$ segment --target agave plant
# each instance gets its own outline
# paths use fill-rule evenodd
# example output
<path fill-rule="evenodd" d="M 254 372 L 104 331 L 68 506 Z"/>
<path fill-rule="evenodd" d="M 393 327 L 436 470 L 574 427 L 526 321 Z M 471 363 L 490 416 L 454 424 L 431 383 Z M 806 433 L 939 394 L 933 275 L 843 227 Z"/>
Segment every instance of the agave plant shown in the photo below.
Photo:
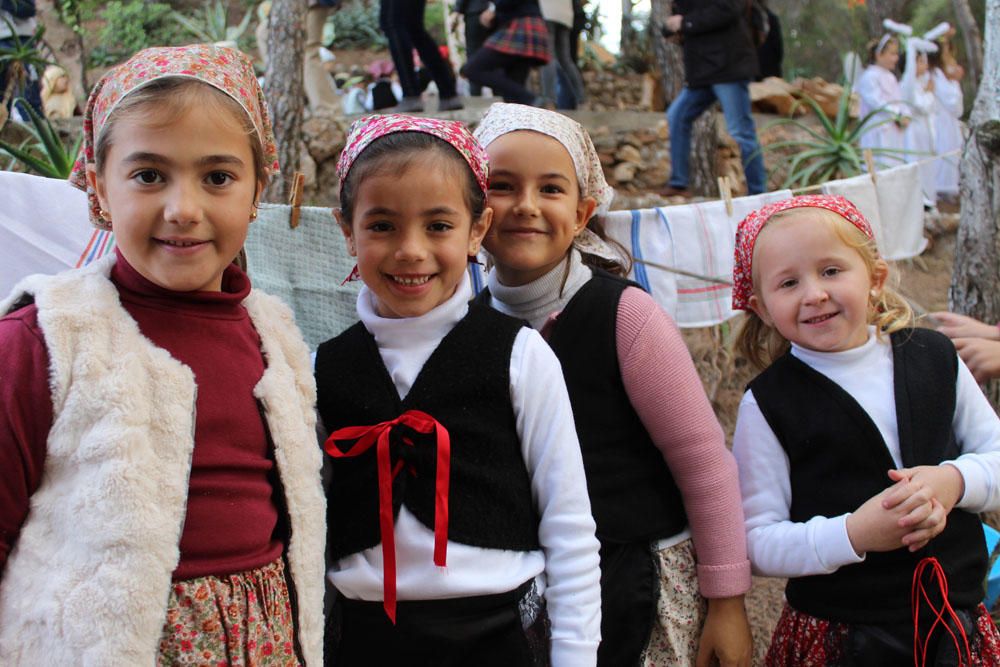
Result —
<path fill-rule="evenodd" d="M 176 11 L 172 11 L 170 15 L 173 20 L 201 41 L 209 43 L 229 42 L 235 44 L 239 43 L 248 29 L 252 16 L 252 12 L 247 11 L 238 25 L 232 27 L 228 22 L 228 6 L 223 0 L 214 0 L 205 3 L 201 9 L 195 11 L 193 16 L 186 16 Z"/>
<path fill-rule="evenodd" d="M 45 177 L 64 179 L 68 179 L 82 142 L 82 133 L 76 140 L 72 146 L 68 147 L 63 143 L 50 122 L 36 111 L 22 98 L 16 98 L 13 104 L 22 113 L 28 117 L 30 123 L 23 126 L 30 136 L 17 147 L 0 139 L 0 149 L 25 166 L 29 171 Z"/>
<path fill-rule="evenodd" d="M 802 131 L 808 137 L 772 143 L 761 147 L 762 152 L 784 149 L 792 149 L 792 154 L 784 158 L 780 166 L 787 168 L 787 175 L 782 187 L 804 187 L 860 174 L 864 169 L 863 149 L 859 145 L 859 139 L 864 133 L 884 124 L 893 122 L 892 118 L 879 117 L 884 107 L 873 111 L 856 121 L 850 117 L 851 92 L 850 86 L 844 85 L 838 101 L 837 112 L 833 119 L 829 118 L 813 98 L 805 96 L 798 100 L 792 110 L 792 114 L 803 103 L 819 121 L 818 128 L 794 118 L 783 118 L 768 124 L 764 130 L 772 127 L 790 125 Z M 872 148 L 873 157 L 887 157 L 902 161 L 910 151 L 888 148 Z"/>

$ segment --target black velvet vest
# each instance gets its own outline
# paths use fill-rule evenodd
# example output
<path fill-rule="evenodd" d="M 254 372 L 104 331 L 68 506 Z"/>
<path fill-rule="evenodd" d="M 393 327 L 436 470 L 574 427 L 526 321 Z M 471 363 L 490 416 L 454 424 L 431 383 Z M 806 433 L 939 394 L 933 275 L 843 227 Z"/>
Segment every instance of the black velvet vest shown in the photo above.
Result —
<path fill-rule="evenodd" d="M 760 410 L 789 457 L 791 489 L 790 520 L 802 523 L 815 516 L 835 517 L 851 511 L 892 484 L 885 472 L 895 466 L 879 430 L 863 408 L 839 385 L 790 354 L 785 354 L 749 384 Z M 987 561 L 984 539 L 978 516 L 955 508 L 948 516 L 946 530 L 915 554 L 903 548 L 883 553 L 868 553 L 864 562 L 845 566 L 833 573 L 791 579 L 785 593 L 792 607 L 812 615 L 842 622 L 874 623 L 910 620 L 910 593 L 914 567 L 923 557 L 934 556 L 940 561 L 948 577 L 949 600 L 954 608 L 970 608 L 982 600 Z M 894 393 L 903 466 L 934 465 L 960 455 L 952 429 L 956 398 L 957 356 L 951 341 L 939 333 L 919 328 L 892 333 Z"/>
<path fill-rule="evenodd" d="M 660 452 L 653 443 L 631 404 L 622 381 L 616 342 L 618 303 L 625 288 L 635 284 L 595 269 L 594 277 L 577 292 L 559 315 L 549 337 L 549 343 L 560 361 L 570 397 L 587 478 L 588 489 L 599 540 L 618 543 L 656 540 L 674 535 L 686 527 L 687 520 L 681 496 Z"/>
<path fill-rule="evenodd" d="M 372 336 L 360 322 L 318 348 L 316 363 L 318 408 L 325 427 L 331 431 L 348 426 L 367 426 L 394 419 L 407 410 L 425 411 L 448 429 L 451 441 L 451 461 L 448 540 L 484 548 L 526 551 L 538 549 L 538 520 L 511 405 L 509 368 L 512 346 L 522 323 L 492 310 L 472 304 L 469 312 L 443 339 L 422 368 L 407 396 L 401 401 Z M 334 560 L 374 546 L 380 543 L 376 447 L 354 458 L 331 458 L 333 476 L 327 492 L 330 555 Z M 434 529 L 436 452 L 434 434 L 422 434 L 405 426 L 396 426 L 390 435 L 392 464 L 404 463 L 393 483 L 394 517 L 403 503 L 427 528 Z M 340 449 L 347 452 L 352 442 L 339 442 Z M 413 440 L 415 446 L 405 446 L 403 439 Z"/>

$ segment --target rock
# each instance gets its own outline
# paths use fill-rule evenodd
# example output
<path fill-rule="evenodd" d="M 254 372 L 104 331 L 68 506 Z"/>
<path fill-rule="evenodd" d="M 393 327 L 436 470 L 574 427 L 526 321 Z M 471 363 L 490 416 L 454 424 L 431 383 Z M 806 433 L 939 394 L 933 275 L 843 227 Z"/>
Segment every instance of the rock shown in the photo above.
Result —
<path fill-rule="evenodd" d="M 750 83 L 749 90 L 753 110 L 765 113 L 773 113 L 785 116 L 790 116 L 797 103 L 794 93 L 798 89 L 790 83 L 778 77 L 767 77 L 763 81 Z M 799 114 L 805 113 L 806 109 L 799 105 Z"/>
<path fill-rule="evenodd" d="M 634 144 L 624 143 L 615 154 L 616 161 L 623 162 L 642 163 L 642 156 L 638 148 Z"/>
<path fill-rule="evenodd" d="M 324 110 L 318 110 L 303 123 L 303 137 L 308 148 L 308 152 L 316 162 L 321 163 L 331 158 L 336 159 L 344 148 L 346 136 L 346 121 L 342 118 L 331 112 Z"/>
<path fill-rule="evenodd" d="M 612 175 L 613 180 L 618 184 L 624 184 L 629 183 L 633 180 L 640 165 L 632 162 L 623 162 L 614 167 Z"/>

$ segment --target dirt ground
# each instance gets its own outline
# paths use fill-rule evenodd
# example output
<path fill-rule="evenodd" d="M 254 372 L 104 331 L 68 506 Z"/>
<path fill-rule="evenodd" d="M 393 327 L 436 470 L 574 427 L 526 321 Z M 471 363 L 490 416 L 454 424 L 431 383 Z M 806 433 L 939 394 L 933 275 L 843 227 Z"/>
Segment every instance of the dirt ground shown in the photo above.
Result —
<path fill-rule="evenodd" d="M 717 415 L 727 435 L 727 441 L 730 445 L 738 406 L 747 383 L 755 374 L 746 362 L 731 355 L 727 350 L 727 345 L 735 336 L 739 320 L 735 319 L 728 325 L 706 329 L 684 329 L 684 335 Z M 947 295 L 951 274 L 956 236 L 952 230 L 932 237 L 928 249 L 918 258 L 893 263 L 892 271 L 896 279 L 896 288 L 909 299 L 917 315 L 947 308 Z M 747 598 L 747 609 L 754 637 L 754 665 L 761 665 L 774 627 L 781 612 L 785 579 L 754 577 L 752 590 Z M 918 318 L 919 325 L 931 326 L 927 318 Z"/>

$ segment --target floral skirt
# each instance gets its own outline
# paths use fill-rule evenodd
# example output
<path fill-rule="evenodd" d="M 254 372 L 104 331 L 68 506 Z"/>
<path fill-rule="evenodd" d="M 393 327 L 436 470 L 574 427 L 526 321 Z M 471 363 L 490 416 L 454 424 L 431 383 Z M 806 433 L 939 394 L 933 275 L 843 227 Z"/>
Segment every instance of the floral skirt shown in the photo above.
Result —
<path fill-rule="evenodd" d="M 874 665 L 885 667 L 914 664 L 912 640 L 901 642 L 904 655 L 878 641 L 869 641 L 873 633 L 858 632 L 858 628 L 871 626 L 857 626 L 818 618 L 796 610 L 786 603 L 774 632 L 765 660 L 767 667 L 812 667 Z M 980 604 L 977 608 L 962 612 L 973 666 L 1000 666 L 1000 636 L 985 606 Z M 934 650 L 928 654 L 928 665 L 968 664 L 955 662 L 957 655 L 950 639 L 939 637 Z"/>
<path fill-rule="evenodd" d="M 678 665 L 695 665 L 702 629 L 707 613 L 707 601 L 699 592 L 693 542 L 689 539 L 654 553 L 660 573 L 660 587 L 656 613 L 649 640 L 641 661 L 642 667 L 664 667 Z"/>
<path fill-rule="evenodd" d="M 208 576 L 173 583 L 167 607 L 167 616 L 160 642 L 157 666 L 189 665 L 219 667 L 298 667 L 300 663 L 294 646 L 295 631 L 283 560 L 279 559 L 262 567 L 222 577 Z"/>

